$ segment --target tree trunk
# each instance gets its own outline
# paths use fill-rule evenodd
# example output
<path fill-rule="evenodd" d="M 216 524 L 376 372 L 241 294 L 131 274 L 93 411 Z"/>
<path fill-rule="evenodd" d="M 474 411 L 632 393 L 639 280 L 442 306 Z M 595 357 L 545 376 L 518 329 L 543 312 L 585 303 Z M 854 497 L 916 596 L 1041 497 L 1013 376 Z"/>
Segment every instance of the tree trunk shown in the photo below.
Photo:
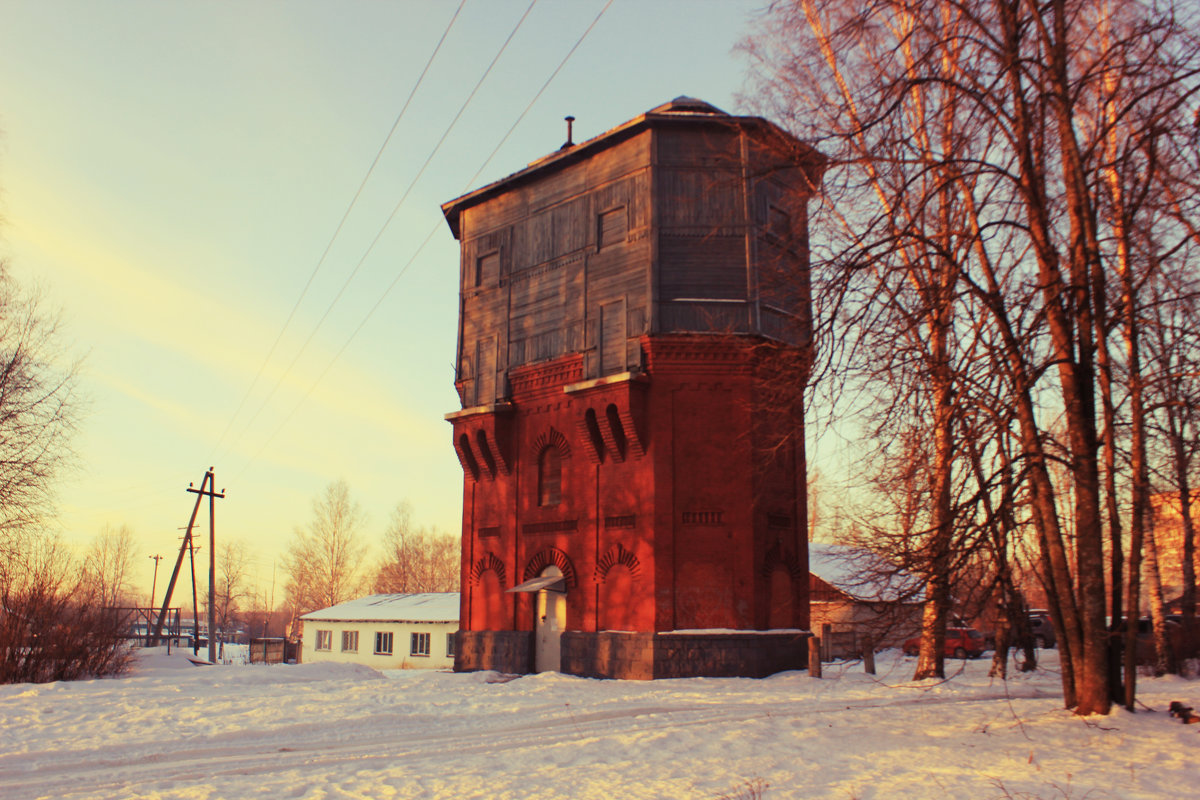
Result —
<path fill-rule="evenodd" d="M 1195 525 L 1192 516 L 1191 489 L 1188 472 L 1189 462 L 1186 453 L 1184 439 L 1184 425 L 1181 421 L 1178 433 L 1171 431 L 1174 474 L 1180 506 L 1182 533 L 1182 552 L 1181 563 L 1182 573 L 1181 612 L 1183 620 L 1183 626 L 1190 640 L 1196 627 Z"/>
<path fill-rule="evenodd" d="M 1154 523 L 1151 519 L 1145 542 L 1146 559 L 1145 571 L 1148 588 L 1148 597 L 1155 650 L 1154 674 L 1159 676 L 1175 670 L 1175 656 L 1166 632 L 1166 621 L 1161 577 L 1159 553 Z M 1131 621 L 1136 625 L 1137 615 L 1131 615 Z"/>
<path fill-rule="evenodd" d="M 1075 669 L 1075 708 L 1077 714 L 1108 713 L 1112 702 L 1108 690 L 1107 633 L 1105 628 L 1106 594 L 1099 492 L 1094 394 L 1093 296 L 1090 290 L 1092 260 L 1097 257 L 1094 219 L 1072 126 L 1072 95 L 1069 87 L 1066 42 L 1066 16 L 1062 0 L 1050 0 L 1051 24 L 1048 28 L 1039 8 L 1032 13 L 1033 31 L 1047 58 L 1046 83 L 1036 88 L 1047 97 L 1054 122 L 1070 231 L 1067 265 L 1069 277 L 1064 276 L 1050 218 L 1045 159 L 1037 156 L 1038 133 L 1022 80 L 1025 53 L 1021 43 L 1028 31 L 1017 21 L 1021 0 L 996 0 L 1003 33 L 1003 58 L 1010 94 L 1020 186 L 1034 255 L 1038 264 L 1043 305 L 1051 348 L 1058 370 L 1075 496 L 1075 582 L 1059 582 L 1066 577 L 1060 563 L 1054 563 L 1054 584 L 1060 607 L 1064 606 L 1063 591 L 1077 591 L 1078 620 L 1064 620 L 1067 635 L 1060 640 L 1060 652 L 1067 654 Z M 1052 563 L 1061 557 L 1055 541 L 1048 541 Z M 1053 494 L 1039 499 L 1042 504 L 1053 503 Z"/>

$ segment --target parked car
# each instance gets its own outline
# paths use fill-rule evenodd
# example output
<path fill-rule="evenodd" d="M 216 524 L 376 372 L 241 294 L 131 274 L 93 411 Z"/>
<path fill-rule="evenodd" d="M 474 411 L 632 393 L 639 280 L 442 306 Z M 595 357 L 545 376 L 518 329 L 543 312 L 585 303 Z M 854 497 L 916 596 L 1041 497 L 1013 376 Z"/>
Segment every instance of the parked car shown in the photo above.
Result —
<path fill-rule="evenodd" d="M 1030 632 L 1033 638 L 1034 646 L 1038 648 L 1056 648 L 1056 633 L 1048 613 L 1031 609 L 1028 618 Z"/>
<path fill-rule="evenodd" d="M 1140 665 L 1153 665 L 1156 660 L 1156 648 L 1154 638 L 1152 619 L 1146 617 L 1142 617 L 1137 620 L 1136 649 L 1136 662 Z M 1165 621 L 1165 631 L 1169 644 L 1177 656 L 1183 655 L 1184 643 L 1183 626 L 1169 619 Z"/>
<path fill-rule="evenodd" d="M 947 627 L 944 648 L 944 657 L 965 658 L 977 658 L 985 651 L 985 641 L 983 635 L 972 627 Z M 903 646 L 903 652 L 910 656 L 917 655 L 920 647 L 920 636 L 907 640 Z"/>

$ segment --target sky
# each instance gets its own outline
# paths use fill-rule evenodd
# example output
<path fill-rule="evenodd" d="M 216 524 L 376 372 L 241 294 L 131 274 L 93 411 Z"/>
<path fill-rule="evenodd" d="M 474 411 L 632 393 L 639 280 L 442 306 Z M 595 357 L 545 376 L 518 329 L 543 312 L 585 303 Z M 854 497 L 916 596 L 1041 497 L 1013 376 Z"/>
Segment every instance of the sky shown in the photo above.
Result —
<path fill-rule="evenodd" d="M 217 541 L 245 541 L 256 579 L 265 590 L 296 528 L 312 518 L 312 501 L 334 480 L 344 480 L 367 515 L 364 537 L 378 543 L 397 503 L 409 500 L 416 523 L 460 532 L 462 479 L 444 414 L 460 407 L 453 386 L 459 248 L 440 214 L 440 204 L 522 168 L 563 144 L 566 114 L 575 115 L 575 141 L 583 141 L 679 95 L 695 96 L 737 114 L 746 64 L 734 51 L 759 0 L 528 0 L 404 1 L 193 3 L 0 0 L 0 253 L 21 285 L 39 290 L 46 308 L 61 312 L 66 346 L 83 359 L 79 385 L 88 402 L 75 440 L 76 464 L 59 485 L 59 522 L 65 539 L 81 547 L 105 526 L 130 526 L 139 544 L 136 581 L 149 601 L 155 554 L 162 555 L 156 603 L 175 555 L 206 468 L 215 471 Z"/>

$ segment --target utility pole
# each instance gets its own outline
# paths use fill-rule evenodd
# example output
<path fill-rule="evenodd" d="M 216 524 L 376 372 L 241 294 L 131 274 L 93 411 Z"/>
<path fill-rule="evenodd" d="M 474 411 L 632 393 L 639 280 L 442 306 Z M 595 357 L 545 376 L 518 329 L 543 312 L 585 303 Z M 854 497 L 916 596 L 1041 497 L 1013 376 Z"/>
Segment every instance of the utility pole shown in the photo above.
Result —
<path fill-rule="evenodd" d="M 157 570 L 159 565 L 159 561 L 163 558 L 161 555 L 156 554 L 148 557 L 153 560 L 155 560 L 151 594 L 149 606 L 152 609 L 154 605 L 154 599 L 156 592 L 156 586 Z"/>
<path fill-rule="evenodd" d="M 192 531 L 202 498 L 198 494 L 186 531 L 164 598 L 162 609 L 156 620 L 151 639 L 151 646 L 156 646 L 158 642 L 182 563 L 185 554 L 189 552 L 192 542 Z M 205 474 L 202 486 L 202 490 L 207 486 L 212 476 L 210 472 Z M 195 491 L 190 482 L 188 492 Z"/>
<path fill-rule="evenodd" d="M 189 487 L 187 491 L 198 494 L 197 507 L 202 496 L 207 496 L 209 500 L 210 537 L 208 612 L 208 661 L 216 663 L 215 582 L 215 499 L 225 497 L 224 493 L 215 493 L 215 479 L 214 470 L 211 466 L 206 473 L 204 482 L 199 490 Z M 206 490 L 206 486 L 214 487 Z"/>
<path fill-rule="evenodd" d="M 197 547 L 189 529 L 186 541 L 189 557 L 189 564 L 191 575 L 193 624 L 193 634 L 192 638 L 194 655 L 198 655 L 199 645 L 199 623 L 197 589 L 194 554 Z M 202 498 L 197 497 L 197 508 Z"/>
<path fill-rule="evenodd" d="M 268 604 L 267 622 L 264 623 L 264 639 L 269 635 L 269 622 L 272 620 L 275 608 L 274 603 L 277 565 L 277 561 L 273 560 L 271 589 Z"/>

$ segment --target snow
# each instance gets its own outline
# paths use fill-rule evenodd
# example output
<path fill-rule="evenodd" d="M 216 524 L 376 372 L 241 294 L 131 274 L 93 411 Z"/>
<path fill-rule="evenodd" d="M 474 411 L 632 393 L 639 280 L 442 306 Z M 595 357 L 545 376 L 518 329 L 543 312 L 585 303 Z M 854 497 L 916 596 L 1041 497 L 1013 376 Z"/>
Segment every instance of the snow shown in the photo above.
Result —
<path fill-rule="evenodd" d="M 1194 793 L 1199 726 L 1183 726 L 1165 714 L 1171 699 L 1199 706 L 1200 681 L 1142 678 L 1140 695 L 1150 712 L 1078 719 L 1061 708 L 1055 651 L 1044 651 L 1044 670 L 999 682 L 987 678 L 988 661 L 948 662 L 952 675 L 947 681 L 909 681 L 914 662 L 893 651 L 879 655 L 880 675 L 867 676 L 857 664 L 827 664 L 821 681 L 795 671 L 763 679 L 689 679 L 648 682 L 599 681 L 550 673 L 517 677 L 488 672 L 377 671 L 360 665 L 194 666 L 179 651 L 146 653 L 128 678 L 0 687 L 0 798 L 99 798 L 556 798 L 1031 798 L 1080 799 L 1189 797 Z"/>
<path fill-rule="evenodd" d="M 384 594 L 370 595 L 303 615 L 303 620 L 340 621 L 458 622 L 460 613 L 460 595 L 456 592 L 405 594 Z"/>
<path fill-rule="evenodd" d="M 809 542 L 809 572 L 856 600 L 888 602 L 920 600 L 922 595 L 918 580 L 912 575 L 899 570 L 876 554 L 869 551 L 828 543 Z"/>

